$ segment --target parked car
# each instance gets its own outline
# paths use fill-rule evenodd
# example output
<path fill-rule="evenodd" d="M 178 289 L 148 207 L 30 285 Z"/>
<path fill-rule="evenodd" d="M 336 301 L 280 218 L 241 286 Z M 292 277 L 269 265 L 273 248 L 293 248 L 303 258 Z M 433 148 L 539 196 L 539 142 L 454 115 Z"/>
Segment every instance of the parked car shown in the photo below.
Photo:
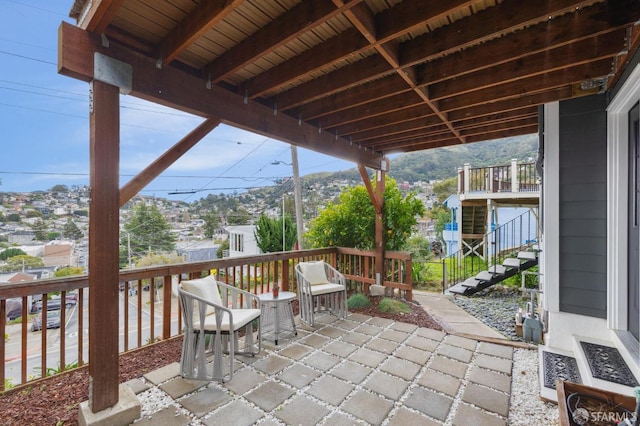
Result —
<path fill-rule="evenodd" d="M 61 327 L 61 310 L 48 310 L 46 314 L 46 328 L 48 329 Z M 33 318 L 31 329 L 32 333 L 34 331 L 42 330 L 42 318 L 43 312 Z"/>
<path fill-rule="evenodd" d="M 51 311 L 54 310 L 60 310 L 61 306 L 61 303 L 59 298 L 57 299 L 53 299 L 47 300 L 47 310 Z M 32 307 L 32 313 L 36 313 L 41 311 L 42 309 L 42 301 L 37 301 Z"/>
<path fill-rule="evenodd" d="M 22 300 L 19 298 L 15 298 L 11 299 L 6 299 L 6 307 L 7 319 L 10 321 L 22 316 Z"/>

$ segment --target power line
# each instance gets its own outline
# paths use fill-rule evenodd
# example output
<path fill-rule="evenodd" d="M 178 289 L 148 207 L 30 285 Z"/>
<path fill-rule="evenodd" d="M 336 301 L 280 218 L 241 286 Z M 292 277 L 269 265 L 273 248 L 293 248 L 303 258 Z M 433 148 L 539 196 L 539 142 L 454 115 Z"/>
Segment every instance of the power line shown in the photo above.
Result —
<path fill-rule="evenodd" d="M 253 176 L 209 176 L 187 175 L 160 175 L 156 178 L 179 178 L 202 179 L 229 179 L 254 180 L 272 180 L 283 179 L 289 176 L 267 176 L 263 177 Z M 58 172 L 45 172 L 23 171 L 0 171 L 0 174 L 36 175 L 61 176 L 89 176 L 89 173 Z M 120 174 L 119 177 L 134 177 L 134 174 Z"/>

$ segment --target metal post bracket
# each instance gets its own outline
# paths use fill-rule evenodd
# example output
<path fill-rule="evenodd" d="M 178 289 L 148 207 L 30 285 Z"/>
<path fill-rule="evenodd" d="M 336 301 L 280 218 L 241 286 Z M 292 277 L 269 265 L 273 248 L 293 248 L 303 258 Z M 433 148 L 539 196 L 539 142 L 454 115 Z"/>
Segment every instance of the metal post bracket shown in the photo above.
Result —
<path fill-rule="evenodd" d="M 120 88 L 120 92 L 123 94 L 129 94 L 132 90 L 132 67 L 131 65 L 110 57 L 98 52 L 94 52 L 94 79 Z"/>

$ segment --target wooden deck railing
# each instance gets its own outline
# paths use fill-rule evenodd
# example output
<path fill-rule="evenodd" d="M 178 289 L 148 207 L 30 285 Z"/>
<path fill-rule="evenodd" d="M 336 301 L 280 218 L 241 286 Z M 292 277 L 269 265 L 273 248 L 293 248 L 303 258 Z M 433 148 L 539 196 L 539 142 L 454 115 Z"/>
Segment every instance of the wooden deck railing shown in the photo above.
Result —
<path fill-rule="evenodd" d="M 519 163 L 515 160 L 512 160 L 511 164 L 505 165 L 472 168 L 469 164 L 465 164 L 463 168 L 458 168 L 458 194 L 483 193 L 514 193 L 533 192 L 540 191 L 540 183 L 535 163 Z"/>
<path fill-rule="evenodd" d="M 184 279 L 214 274 L 221 280 L 256 294 L 270 291 L 274 282 L 278 282 L 283 290 L 297 291 L 294 267 L 299 261 L 324 260 L 335 266 L 344 273 L 351 290 L 362 290 L 375 283 L 375 253 L 345 248 L 325 248 L 186 263 L 150 267 L 120 271 L 120 283 L 112 283 L 120 288 L 120 352 L 126 352 L 150 343 L 180 335 L 182 328 L 181 312 L 174 292 L 178 282 Z M 10 387 L 24 385 L 51 374 L 56 374 L 88 362 L 88 309 L 88 276 L 77 276 L 4 285 L 0 286 L 0 332 L 4 337 L 0 342 L 0 358 L 5 361 L 4 368 L 0 369 L 0 391 Z M 77 293 L 77 305 L 70 306 L 61 303 L 61 327 L 59 332 L 43 327 L 41 332 L 30 331 L 33 318 L 28 305 L 33 296 L 41 296 L 43 301 L 42 313 L 47 311 L 46 300 L 49 295 L 60 292 L 61 301 L 66 300 L 66 295 L 71 292 Z M 412 299 L 412 266 L 410 252 L 388 252 L 385 259 L 387 272 L 382 283 L 399 295 Z M 22 302 L 22 317 L 15 323 L 7 324 L 6 299 L 20 298 Z"/>

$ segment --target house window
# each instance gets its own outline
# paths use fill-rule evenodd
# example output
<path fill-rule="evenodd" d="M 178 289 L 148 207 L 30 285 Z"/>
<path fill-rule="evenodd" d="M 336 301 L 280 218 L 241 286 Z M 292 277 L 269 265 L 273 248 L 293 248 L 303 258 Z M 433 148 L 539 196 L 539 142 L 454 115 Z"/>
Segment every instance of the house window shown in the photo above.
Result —
<path fill-rule="evenodd" d="M 232 237 L 231 246 L 232 250 L 238 252 L 243 252 L 244 250 L 244 239 L 242 234 L 232 234 L 231 237 Z"/>

